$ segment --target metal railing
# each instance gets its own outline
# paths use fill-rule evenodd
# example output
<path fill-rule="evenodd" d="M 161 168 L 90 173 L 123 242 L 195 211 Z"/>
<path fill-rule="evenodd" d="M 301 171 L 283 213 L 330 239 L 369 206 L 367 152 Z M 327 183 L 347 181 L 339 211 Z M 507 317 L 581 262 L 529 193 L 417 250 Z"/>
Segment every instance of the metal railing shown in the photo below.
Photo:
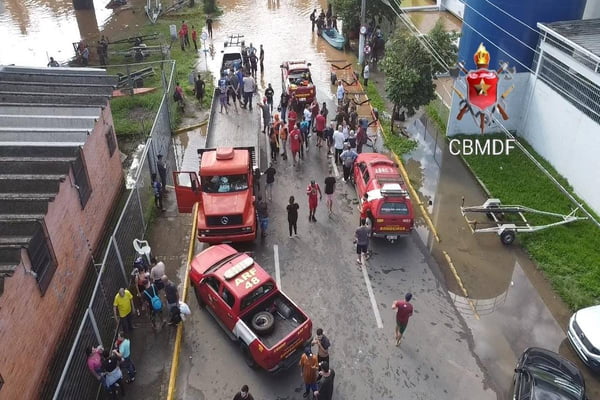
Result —
<path fill-rule="evenodd" d="M 162 153 L 169 162 L 174 162 L 171 134 L 172 109 L 169 95 L 172 91 L 175 67 L 174 61 L 171 72 L 163 72 L 163 92 L 161 101 L 137 169 L 134 173 L 134 184 L 129 186 L 125 204 L 114 229 L 110 235 L 99 272 L 92 274 L 96 279 L 91 298 L 78 327 L 77 333 L 68 352 L 68 357 L 61 371 L 52 372 L 39 397 L 46 399 L 96 399 L 101 392 L 99 383 L 88 370 L 86 363 L 87 357 L 85 353 L 87 347 L 101 345 L 105 348 L 110 349 L 117 332 L 117 324 L 113 317 L 113 300 L 119 289 L 129 287 L 131 267 L 136 256 L 132 243 L 135 238 L 143 239 L 154 208 L 154 197 L 151 185 L 151 175 L 156 172 L 157 155 Z"/>

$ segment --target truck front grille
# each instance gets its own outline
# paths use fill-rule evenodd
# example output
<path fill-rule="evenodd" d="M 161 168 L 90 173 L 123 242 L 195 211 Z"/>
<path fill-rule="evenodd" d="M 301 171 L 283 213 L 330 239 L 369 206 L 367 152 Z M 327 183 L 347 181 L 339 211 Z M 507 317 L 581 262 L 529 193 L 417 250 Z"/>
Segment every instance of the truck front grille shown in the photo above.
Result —
<path fill-rule="evenodd" d="M 243 216 L 240 214 L 236 214 L 232 215 L 212 216 L 206 216 L 207 224 L 209 226 L 222 226 L 241 225 L 243 222 Z"/>

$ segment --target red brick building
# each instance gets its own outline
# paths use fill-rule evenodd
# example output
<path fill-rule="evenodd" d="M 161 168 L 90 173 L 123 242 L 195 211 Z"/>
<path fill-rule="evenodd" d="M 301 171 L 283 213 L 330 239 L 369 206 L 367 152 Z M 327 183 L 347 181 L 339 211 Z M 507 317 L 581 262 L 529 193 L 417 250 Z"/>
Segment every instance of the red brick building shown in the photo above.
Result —
<path fill-rule="evenodd" d="M 104 72 L 84 69 L 0 67 L 0 391 L 0 399 L 33 399 L 37 397 L 60 339 L 69 324 L 86 269 L 94 266 L 90 262 L 123 186 L 123 174 L 110 110 L 109 99 L 117 80 Z"/>

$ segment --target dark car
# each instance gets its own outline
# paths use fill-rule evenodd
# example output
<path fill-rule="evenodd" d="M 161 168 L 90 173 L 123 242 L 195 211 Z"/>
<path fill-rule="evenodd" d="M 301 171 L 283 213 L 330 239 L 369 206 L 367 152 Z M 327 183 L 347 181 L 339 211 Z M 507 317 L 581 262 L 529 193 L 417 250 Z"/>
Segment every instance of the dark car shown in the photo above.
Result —
<path fill-rule="evenodd" d="M 515 369 L 513 400 L 586 400 L 584 379 L 578 368 L 570 361 L 558 354 L 548 350 L 533 347 L 527 349 L 521 356 Z"/>

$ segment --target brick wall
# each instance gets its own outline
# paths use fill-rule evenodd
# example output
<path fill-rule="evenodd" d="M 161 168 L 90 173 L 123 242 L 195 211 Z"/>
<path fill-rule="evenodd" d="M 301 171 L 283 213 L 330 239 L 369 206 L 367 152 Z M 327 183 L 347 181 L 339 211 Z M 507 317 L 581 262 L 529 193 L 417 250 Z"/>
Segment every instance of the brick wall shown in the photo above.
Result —
<path fill-rule="evenodd" d="M 76 296 L 90 258 L 90 252 L 86 240 L 95 248 L 123 184 L 123 175 L 118 148 L 110 158 L 105 134 L 112 124 L 111 108 L 107 106 L 83 148 L 88 174 L 93 192 L 83 211 L 77 190 L 72 184 L 73 174 L 61 183 L 57 198 L 50 203 L 45 219 L 47 228 L 58 263 L 58 267 L 43 298 L 34 277 L 25 273 L 20 266 L 12 278 L 6 278 L 4 293 L 0 298 L 0 372 L 6 382 L 0 392 L 0 399 L 32 399 L 36 397 L 48 365 L 52 359 L 56 345 L 70 316 L 70 311 L 77 300 Z"/>

